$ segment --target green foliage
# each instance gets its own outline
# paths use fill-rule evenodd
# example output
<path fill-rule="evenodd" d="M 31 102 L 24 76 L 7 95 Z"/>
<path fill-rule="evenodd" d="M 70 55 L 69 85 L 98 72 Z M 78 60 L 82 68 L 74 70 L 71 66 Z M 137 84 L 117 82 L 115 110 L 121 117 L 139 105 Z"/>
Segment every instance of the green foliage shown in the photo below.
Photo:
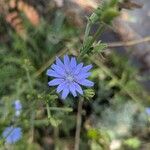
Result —
<path fill-rule="evenodd" d="M 108 149 L 109 147 L 110 139 L 106 131 L 104 130 L 100 130 L 92 128 L 88 130 L 87 135 L 91 140 L 91 150 L 96 150 L 98 148 L 103 150 L 104 149 Z"/>
<path fill-rule="evenodd" d="M 100 136 L 99 131 L 96 129 L 89 129 L 87 133 L 87 135 L 90 139 L 97 140 L 95 141 L 99 140 Z"/>
<path fill-rule="evenodd" d="M 87 101 L 83 102 L 81 133 L 81 146 L 84 145 L 83 149 L 100 150 L 108 150 L 113 139 L 119 138 L 123 143 L 123 147 L 126 146 L 132 149 L 138 149 L 142 144 L 142 136 L 136 131 L 140 130 L 148 139 L 148 134 L 149 130 L 148 125 L 149 121 L 144 108 L 150 104 L 150 98 L 143 88 L 138 82 L 138 70 L 132 66 L 126 57 L 122 57 L 113 52 L 105 55 L 107 44 L 103 43 L 100 41 L 96 42 L 97 38 L 105 28 L 106 24 L 111 24 L 111 22 L 115 17 L 119 15 L 117 4 L 118 0 L 107 1 L 106 0 L 101 4 L 88 19 L 88 23 L 86 29 L 82 47 L 81 45 L 79 36 L 83 31 L 68 24 L 65 19 L 65 14 L 60 10 L 58 10 L 52 14 L 54 17 L 50 23 L 43 19 L 40 25 L 36 28 L 32 26 L 24 18 L 24 23 L 26 26 L 27 35 L 24 40 L 11 30 L 13 29 L 7 29 L 0 28 L 0 33 L 6 30 L 9 30 L 9 40 L 5 43 L 0 43 L 0 133 L 2 133 L 5 127 L 14 124 L 17 126 L 21 126 L 23 130 L 23 138 L 17 143 L 12 146 L 14 149 L 23 150 L 25 146 L 28 150 L 40 149 L 44 147 L 44 142 L 48 143 L 52 142 L 52 145 L 58 145 L 62 142 L 66 146 L 71 141 L 67 139 L 74 139 L 74 133 L 76 126 L 77 102 L 79 101 L 79 97 L 75 98 L 69 96 L 66 101 L 61 101 L 58 95 L 54 89 L 47 86 L 48 79 L 46 75 L 46 70 L 54 60 L 55 56 L 59 55 L 63 55 L 67 48 L 67 53 L 71 54 L 73 49 L 73 54 L 77 54 L 76 48 L 80 49 L 79 62 L 81 59 L 87 64 L 92 63 L 94 67 L 93 68 L 91 78 L 95 83 L 93 89 L 84 89 L 84 97 Z M 19 118 L 14 117 L 14 111 L 12 104 L 16 99 L 20 99 L 23 106 L 22 112 Z M 90 34 L 91 28 L 94 23 L 101 24 L 94 35 Z M 4 142 L 0 140 L 1 147 L 4 147 Z M 100 53 L 104 58 L 99 57 Z M 135 131 L 137 135 L 132 135 Z"/>
<path fill-rule="evenodd" d="M 139 148 L 141 144 L 140 140 L 136 138 L 130 138 L 124 141 L 124 145 L 125 145 L 132 149 L 139 149 Z"/>
<path fill-rule="evenodd" d="M 104 0 L 106 1 L 102 1 L 101 5 L 99 6 L 91 16 L 90 18 L 89 18 L 92 23 L 94 23 L 100 21 L 102 23 L 110 24 L 115 17 L 119 15 L 118 4 L 118 0 Z"/>

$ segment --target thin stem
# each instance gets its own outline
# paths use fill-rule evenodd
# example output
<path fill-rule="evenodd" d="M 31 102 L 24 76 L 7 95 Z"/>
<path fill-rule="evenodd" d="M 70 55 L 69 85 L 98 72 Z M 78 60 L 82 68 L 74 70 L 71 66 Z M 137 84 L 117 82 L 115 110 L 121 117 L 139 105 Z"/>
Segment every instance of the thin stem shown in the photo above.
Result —
<path fill-rule="evenodd" d="M 150 40 L 150 36 L 147 36 L 149 37 L 145 37 L 140 39 L 133 40 L 122 42 L 115 42 L 107 43 L 109 48 L 117 47 L 128 46 L 134 46 L 132 45 L 140 44 L 144 42 L 149 42 Z"/>
<path fill-rule="evenodd" d="M 25 68 L 26 72 L 29 85 L 31 90 L 33 89 L 33 86 L 31 78 L 29 72 L 27 68 Z"/>
<path fill-rule="evenodd" d="M 102 26 L 100 26 L 95 34 L 94 33 L 93 42 L 94 42 L 100 34 L 104 31 L 105 25 L 103 23 Z"/>
<path fill-rule="evenodd" d="M 31 119 L 30 117 L 31 123 L 31 135 L 32 139 L 31 137 L 32 143 L 34 140 L 34 123 L 35 117 L 35 113 L 33 109 L 33 108 L 32 106 Z M 31 77 L 28 69 L 26 68 L 25 67 L 26 72 L 29 85 L 31 91 L 34 90 L 33 87 L 33 85 Z"/>
<path fill-rule="evenodd" d="M 59 139 L 59 128 L 55 127 L 54 128 L 54 136 L 55 146 L 55 150 L 59 150 L 58 141 L 59 141 L 58 137 Z"/>
<path fill-rule="evenodd" d="M 89 50 L 94 42 L 97 38 L 103 31 L 105 27 L 105 25 L 103 24 L 100 26 L 99 27 L 91 40 L 88 44 L 88 46 L 85 46 L 81 53 L 80 54 L 79 58 L 81 58 L 85 55 L 88 50 L 89 52 Z M 84 47 L 84 42 L 83 45 Z"/>
<path fill-rule="evenodd" d="M 82 116 L 81 118 L 82 114 L 82 110 L 83 102 L 83 98 L 81 98 L 79 99 L 78 108 L 77 118 L 76 127 L 75 139 L 75 143 L 74 150 L 79 150 L 80 138 L 80 134 L 81 128 Z"/>
<path fill-rule="evenodd" d="M 88 36 L 89 35 L 92 24 L 91 23 L 89 20 L 88 18 L 88 21 L 85 32 L 83 44 L 86 40 L 86 39 Z"/>
<path fill-rule="evenodd" d="M 67 49 L 63 49 L 65 50 L 62 50 L 55 55 L 56 56 L 51 57 L 51 59 L 49 59 L 45 64 L 44 62 L 44 66 L 43 64 L 40 69 L 34 74 L 34 77 L 38 77 L 51 65 L 57 55 L 59 57 L 67 52 Z"/>
<path fill-rule="evenodd" d="M 49 120 L 51 117 L 50 109 L 48 103 L 47 101 L 46 105 L 48 118 Z"/>
<path fill-rule="evenodd" d="M 33 143 L 34 139 L 34 123 L 35 117 L 35 113 L 36 112 L 32 111 L 31 118 L 31 136 L 32 138 L 31 140 Z"/>
<path fill-rule="evenodd" d="M 49 107 L 50 110 L 54 111 L 58 111 L 71 112 L 74 110 L 71 108 L 65 107 L 67 108 L 63 107 L 65 108 L 55 107 Z"/>

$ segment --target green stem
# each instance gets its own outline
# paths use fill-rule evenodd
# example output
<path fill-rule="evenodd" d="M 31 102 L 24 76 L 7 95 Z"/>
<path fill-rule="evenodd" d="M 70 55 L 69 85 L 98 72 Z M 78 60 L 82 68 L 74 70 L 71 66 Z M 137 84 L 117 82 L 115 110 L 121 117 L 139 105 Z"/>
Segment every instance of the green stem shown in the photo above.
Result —
<path fill-rule="evenodd" d="M 41 120 L 34 120 L 34 126 L 39 127 L 43 125 L 48 125 L 48 123 L 49 123 L 47 119 L 43 119 Z M 23 122 L 25 127 L 28 128 L 29 126 L 29 122 L 25 121 L 26 122 Z"/>
<path fill-rule="evenodd" d="M 49 120 L 51 117 L 51 115 L 49 105 L 47 101 L 46 105 L 48 118 Z"/>
<path fill-rule="evenodd" d="M 35 113 L 33 109 L 33 108 L 32 106 L 31 119 L 31 133 L 32 139 L 31 139 L 33 143 L 34 139 L 34 125 Z M 33 91 L 33 85 L 31 77 L 28 69 L 26 68 L 25 67 L 26 72 L 29 85 L 31 91 L 32 89 Z"/>
<path fill-rule="evenodd" d="M 66 108 L 54 107 L 49 107 L 50 110 L 59 111 L 72 112 L 72 108 Z"/>
<path fill-rule="evenodd" d="M 77 117 L 76 128 L 75 139 L 75 143 L 74 150 L 79 150 L 80 140 L 81 125 L 82 119 L 82 110 L 83 102 L 83 98 L 81 98 L 79 99 L 78 108 Z"/>
<path fill-rule="evenodd" d="M 29 86 L 32 91 L 33 87 L 33 86 L 31 78 L 29 72 L 27 68 L 25 68 L 26 72 L 29 85 Z"/>
<path fill-rule="evenodd" d="M 54 136 L 55 146 L 55 150 L 59 150 L 59 145 L 58 147 L 59 142 L 58 144 L 59 140 L 59 128 L 55 127 L 54 128 Z"/>
<path fill-rule="evenodd" d="M 81 52 L 79 57 L 80 59 L 88 52 L 92 45 L 93 45 L 93 43 L 94 43 L 98 36 L 102 33 L 105 27 L 105 25 L 103 24 L 100 26 L 99 27 L 90 42 L 88 43 L 88 45 L 85 46 L 84 43 L 83 44 L 84 47 L 81 47 L 85 49 L 82 49 L 82 52 Z M 86 38 L 85 39 L 86 41 L 87 35 L 86 35 Z M 89 24 L 87 28 L 89 28 Z M 90 29 L 87 29 L 87 30 L 90 30 Z M 86 42 L 84 41 L 84 42 Z M 91 28 L 91 27 L 90 27 Z M 87 31 L 88 32 L 88 31 Z M 87 34 L 87 33 L 86 34 Z"/>
<path fill-rule="evenodd" d="M 90 32 L 92 24 L 91 23 L 88 18 L 88 21 L 85 32 L 84 39 L 83 43 L 85 43 L 86 40 Z"/>

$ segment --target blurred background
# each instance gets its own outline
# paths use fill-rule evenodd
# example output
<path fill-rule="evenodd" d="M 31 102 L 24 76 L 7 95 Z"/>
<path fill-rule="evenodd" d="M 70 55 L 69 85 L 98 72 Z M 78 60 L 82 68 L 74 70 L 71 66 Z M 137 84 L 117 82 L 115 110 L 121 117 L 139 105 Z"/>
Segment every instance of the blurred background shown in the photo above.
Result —
<path fill-rule="evenodd" d="M 0 0 L 0 150 L 60 150 L 73 150 L 76 125 L 76 121 L 78 98 L 69 97 L 64 102 L 56 95 L 50 95 L 51 90 L 47 85 L 48 79 L 46 75 L 46 70 L 54 61 L 56 56 L 62 56 L 66 53 L 77 56 L 82 45 L 86 25 L 88 16 L 102 3 L 102 0 Z M 150 150 L 150 9 L 150 0 L 118 0 L 116 7 L 120 14 L 115 18 L 111 24 L 107 25 L 104 31 L 97 39 L 107 44 L 107 48 L 102 52 L 84 58 L 84 64 L 93 64 L 92 75 L 90 79 L 95 82 L 94 89 L 95 94 L 90 93 L 88 99 L 84 101 L 83 106 L 80 145 L 81 150 Z M 19 129 L 19 133 L 11 137 L 8 141 L 8 135 L 11 130 L 4 137 L 4 132 L 7 128 L 12 126 Z M 51 109 L 51 121 L 47 119 L 46 105 L 47 100 Z M 96 23 L 92 28 L 91 35 L 93 35 L 98 26 Z"/>

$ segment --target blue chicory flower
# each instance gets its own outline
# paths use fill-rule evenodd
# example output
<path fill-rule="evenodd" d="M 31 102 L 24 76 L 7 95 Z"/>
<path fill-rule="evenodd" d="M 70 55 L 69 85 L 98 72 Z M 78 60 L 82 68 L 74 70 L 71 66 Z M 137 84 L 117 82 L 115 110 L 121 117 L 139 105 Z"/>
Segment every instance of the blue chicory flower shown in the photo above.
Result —
<path fill-rule="evenodd" d="M 62 93 L 61 98 L 65 100 L 69 93 L 70 93 L 75 97 L 77 96 L 77 92 L 82 95 L 83 95 L 83 91 L 81 87 L 82 86 L 88 87 L 92 87 L 94 84 L 93 82 L 87 79 L 91 74 L 92 73 L 88 72 L 92 67 L 92 65 L 83 66 L 83 63 L 81 63 L 77 64 L 77 61 L 75 57 L 73 57 L 69 58 L 68 55 L 65 55 L 64 58 L 64 62 L 62 62 L 57 56 L 56 59 L 56 64 L 52 64 L 51 69 L 48 69 L 47 71 L 47 75 L 51 77 L 52 77 L 56 78 L 54 79 L 49 82 L 48 83 L 49 86 L 57 86 L 57 93 L 63 92 Z"/>
<path fill-rule="evenodd" d="M 20 101 L 21 100 L 16 100 L 13 104 L 15 111 L 15 115 L 18 116 L 20 115 L 22 109 L 22 105 Z"/>
<path fill-rule="evenodd" d="M 21 110 L 22 109 L 22 105 L 20 101 L 21 100 L 17 100 L 14 102 L 14 106 L 15 110 Z"/>
<path fill-rule="evenodd" d="M 5 138 L 6 143 L 10 144 L 14 144 L 15 143 L 19 140 L 21 139 L 22 135 L 22 131 L 20 127 L 15 127 L 11 126 L 6 128 L 5 129 L 2 134 L 3 138 Z"/>
<path fill-rule="evenodd" d="M 148 115 L 150 115 L 150 107 L 147 107 L 145 110 Z"/>

